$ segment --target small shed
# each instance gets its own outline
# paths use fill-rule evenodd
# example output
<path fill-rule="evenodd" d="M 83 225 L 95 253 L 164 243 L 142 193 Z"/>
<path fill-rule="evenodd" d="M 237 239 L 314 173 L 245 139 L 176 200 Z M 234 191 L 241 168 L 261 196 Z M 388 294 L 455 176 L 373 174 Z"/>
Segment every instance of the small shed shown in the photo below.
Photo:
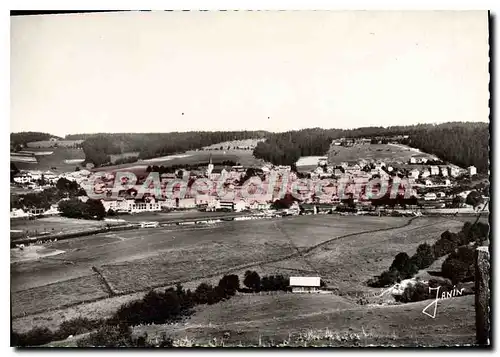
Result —
<path fill-rule="evenodd" d="M 304 293 L 319 292 L 321 283 L 321 277 L 290 277 L 290 287 L 292 288 L 292 292 L 297 293 Z"/>

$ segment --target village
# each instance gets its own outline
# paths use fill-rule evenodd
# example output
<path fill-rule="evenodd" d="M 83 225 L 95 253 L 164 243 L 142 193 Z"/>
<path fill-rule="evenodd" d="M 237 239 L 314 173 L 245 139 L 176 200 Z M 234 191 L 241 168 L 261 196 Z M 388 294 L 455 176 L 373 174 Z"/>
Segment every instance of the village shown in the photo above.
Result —
<path fill-rule="evenodd" d="M 24 170 L 15 174 L 12 179 L 11 189 L 14 195 L 16 191 L 36 193 L 55 186 L 58 180 L 63 179 L 74 182 L 88 193 L 77 197 L 84 202 L 94 193 L 98 194 L 106 212 L 112 214 L 135 214 L 147 212 L 161 212 L 194 210 L 211 212 L 215 211 L 238 212 L 253 211 L 286 215 L 329 213 L 338 212 L 354 214 L 395 214 L 401 212 L 417 214 L 434 212 L 440 214 L 473 213 L 478 210 L 488 209 L 482 205 L 474 205 L 466 199 L 473 189 L 472 180 L 478 177 L 476 168 L 472 166 L 464 169 L 452 164 L 446 164 L 438 159 L 429 159 L 428 155 L 414 155 L 405 162 L 390 160 L 361 160 L 329 164 L 329 157 L 307 157 L 298 161 L 295 167 L 266 163 L 260 167 L 245 167 L 241 165 L 223 165 L 210 162 L 205 166 L 192 165 L 187 169 L 167 170 L 159 175 L 161 191 L 155 191 L 153 185 L 146 187 L 146 193 L 139 199 L 137 194 L 147 182 L 150 171 L 164 169 L 150 166 L 138 174 L 135 186 L 126 186 L 127 179 L 122 179 L 123 188 L 116 188 L 118 171 L 105 171 L 96 181 L 95 176 L 97 169 L 91 171 L 84 168 L 58 174 L 51 171 Z M 364 199 L 358 189 L 377 179 L 390 185 L 395 182 L 403 182 L 397 190 L 397 195 L 407 194 L 404 201 L 390 201 Z M 59 214 L 58 206 L 56 202 L 48 209 L 37 207 L 11 208 L 11 218 Z M 347 140 L 333 141 L 332 146 L 370 145 L 370 139 L 359 139 L 355 142 Z M 289 202 L 281 202 L 290 192 L 295 199 Z M 483 196 L 479 203 L 487 202 L 487 197 Z"/>

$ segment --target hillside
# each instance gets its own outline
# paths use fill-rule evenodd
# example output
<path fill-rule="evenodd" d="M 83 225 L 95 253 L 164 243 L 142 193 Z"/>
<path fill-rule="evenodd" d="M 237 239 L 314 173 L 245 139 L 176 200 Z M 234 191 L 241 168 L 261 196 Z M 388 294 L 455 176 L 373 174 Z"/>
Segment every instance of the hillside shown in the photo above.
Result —
<path fill-rule="evenodd" d="M 384 128 L 376 127 L 345 130 L 337 129 L 322 129 L 318 128 L 269 134 L 266 141 L 258 144 L 253 152 L 255 156 L 279 165 L 294 165 L 301 156 L 322 156 L 326 155 L 333 140 L 345 137 L 349 138 L 366 137 L 389 137 L 397 135 L 409 135 L 408 139 L 398 139 L 399 143 L 408 145 L 441 159 L 463 167 L 475 165 L 480 173 L 487 173 L 489 165 L 489 127 L 487 123 L 457 122 L 453 122 L 436 125 L 429 124 L 421 125 L 392 127 Z"/>

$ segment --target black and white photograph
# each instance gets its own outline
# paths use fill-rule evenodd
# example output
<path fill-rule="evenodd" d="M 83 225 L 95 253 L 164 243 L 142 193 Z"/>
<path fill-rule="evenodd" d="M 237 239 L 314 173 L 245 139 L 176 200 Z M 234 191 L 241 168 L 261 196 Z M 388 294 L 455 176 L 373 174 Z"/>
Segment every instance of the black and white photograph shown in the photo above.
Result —
<path fill-rule="evenodd" d="M 449 347 L 487 349 L 492 347 L 490 176 L 491 130 L 491 13 L 487 10 L 378 10 L 361 11 L 305 10 L 225 11 L 201 10 L 183 11 L 10 11 L 10 60 L 10 273 L 10 346 L 18 348 L 305 348 L 426 348 Z"/>

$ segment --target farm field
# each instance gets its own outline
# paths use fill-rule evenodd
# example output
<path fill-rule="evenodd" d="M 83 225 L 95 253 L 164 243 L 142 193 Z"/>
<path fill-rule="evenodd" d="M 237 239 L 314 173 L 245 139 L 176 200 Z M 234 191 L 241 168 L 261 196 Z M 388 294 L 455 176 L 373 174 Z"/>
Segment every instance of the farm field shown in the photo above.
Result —
<path fill-rule="evenodd" d="M 222 142 L 210 145 L 210 146 L 203 147 L 202 150 L 209 150 L 220 149 L 220 147 L 224 147 L 222 148 L 225 149 L 239 147 L 250 147 L 251 151 L 256 147 L 258 143 L 265 140 L 266 139 L 262 138 L 260 139 L 251 139 L 237 140 Z"/>
<path fill-rule="evenodd" d="M 55 147 L 56 144 L 57 146 L 58 147 L 70 147 L 76 144 L 80 144 L 85 140 L 59 140 L 55 141 L 45 140 L 43 141 L 36 141 L 27 143 L 27 147 L 31 149 L 34 148 L 51 148 Z"/>
<path fill-rule="evenodd" d="M 216 283 L 221 276 L 228 272 L 236 273 L 242 278 L 244 271 L 249 268 L 257 270 L 260 274 L 311 275 L 321 274 L 336 293 L 349 303 L 354 301 L 353 296 L 364 293 L 371 294 L 380 290 L 365 287 L 364 282 L 372 276 L 379 274 L 389 266 L 395 254 L 404 251 L 411 255 L 418 245 L 425 241 L 430 242 L 447 229 L 458 230 L 464 223 L 451 217 L 425 217 L 412 219 L 400 217 L 325 216 L 300 216 L 287 219 L 231 222 L 213 226 L 190 228 L 181 227 L 134 230 L 78 238 L 45 244 L 47 248 L 65 252 L 36 260 L 11 263 L 11 290 L 16 298 L 12 299 L 13 311 L 24 311 L 31 315 L 22 318 L 27 325 L 53 323 L 81 311 L 88 317 L 101 317 L 112 312 L 117 306 L 114 301 L 126 301 L 135 298 L 149 287 L 166 287 L 180 280 L 186 287 L 193 288 L 202 281 Z M 65 286 L 78 284 L 79 279 L 85 282 L 82 293 L 77 296 L 70 295 L 67 302 L 75 304 L 96 298 L 100 301 L 84 303 L 77 311 L 75 306 L 65 307 L 52 312 L 45 312 L 49 309 L 64 306 L 64 298 L 52 302 L 51 295 L 64 296 Z M 115 293 L 128 295 L 112 297 L 104 290 L 102 281 L 96 280 L 92 266 L 97 267 Z M 387 231 L 367 233 L 362 232 L 383 229 Z M 21 297 L 26 295 L 30 296 L 29 300 Z"/>
<path fill-rule="evenodd" d="M 25 162 L 13 161 L 17 168 L 21 170 L 38 170 L 45 171 L 49 170 L 55 173 L 60 173 L 70 171 L 74 171 L 77 166 L 80 166 L 81 160 L 85 160 L 85 155 L 83 149 L 78 149 L 62 147 L 52 148 L 30 148 L 25 150 L 27 151 L 35 153 L 36 162 Z M 36 155 L 37 151 L 41 153 L 41 155 Z M 47 152 L 53 152 L 49 156 Z M 57 169 L 52 169 L 54 167 Z"/>
<path fill-rule="evenodd" d="M 145 160 L 140 160 L 136 162 L 127 164 L 107 166 L 93 169 L 93 171 L 120 171 L 131 170 L 137 174 L 146 174 L 146 167 L 154 165 L 161 166 L 188 165 L 207 164 L 211 157 L 214 165 L 216 166 L 224 161 L 233 161 L 247 167 L 256 166 L 261 166 L 265 161 L 255 158 L 251 150 L 197 150 L 199 151 L 192 150 L 181 154 L 171 155 Z"/>
<path fill-rule="evenodd" d="M 21 291 L 15 291 L 11 293 L 12 305 L 12 316 L 16 317 L 34 313 L 40 310 L 39 304 L 42 299 L 45 301 L 44 309 L 53 309 L 68 304 L 77 303 L 83 300 L 87 300 L 106 297 L 107 293 L 96 274 L 89 275 L 64 281 L 64 283 L 56 284 L 51 284 L 36 288 L 28 289 Z"/>
<path fill-rule="evenodd" d="M 137 158 L 139 156 L 139 152 L 125 152 L 127 153 L 115 154 L 109 154 L 111 162 L 114 163 L 118 160 L 121 159 L 131 158 L 133 157 Z"/>
<path fill-rule="evenodd" d="M 13 230 L 18 230 L 22 231 L 23 235 L 32 236 L 36 236 L 42 234 L 50 234 L 73 233 L 88 229 L 101 228 L 110 223 L 103 221 L 96 221 L 75 219 L 57 216 L 51 216 L 53 217 L 38 218 L 34 220 L 22 219 L 18 218 L 10 220 L 10 228 Z"/>
<path fill-rule="evenodd" d="M 334 165 L 338 165 L 342 162 L 357 162 L 362 159 L 369 160 L 383 160 L 389 163 L 407 162 L 412 156 L 421 156 L 429 158 L 435 158 L 435 156 L 422 152 L 416 149 L 401 145 L 387 144 L 358 144 L 351 147 L 338 146 L 332 145 L 327 155 L 329 164 Z"/>

